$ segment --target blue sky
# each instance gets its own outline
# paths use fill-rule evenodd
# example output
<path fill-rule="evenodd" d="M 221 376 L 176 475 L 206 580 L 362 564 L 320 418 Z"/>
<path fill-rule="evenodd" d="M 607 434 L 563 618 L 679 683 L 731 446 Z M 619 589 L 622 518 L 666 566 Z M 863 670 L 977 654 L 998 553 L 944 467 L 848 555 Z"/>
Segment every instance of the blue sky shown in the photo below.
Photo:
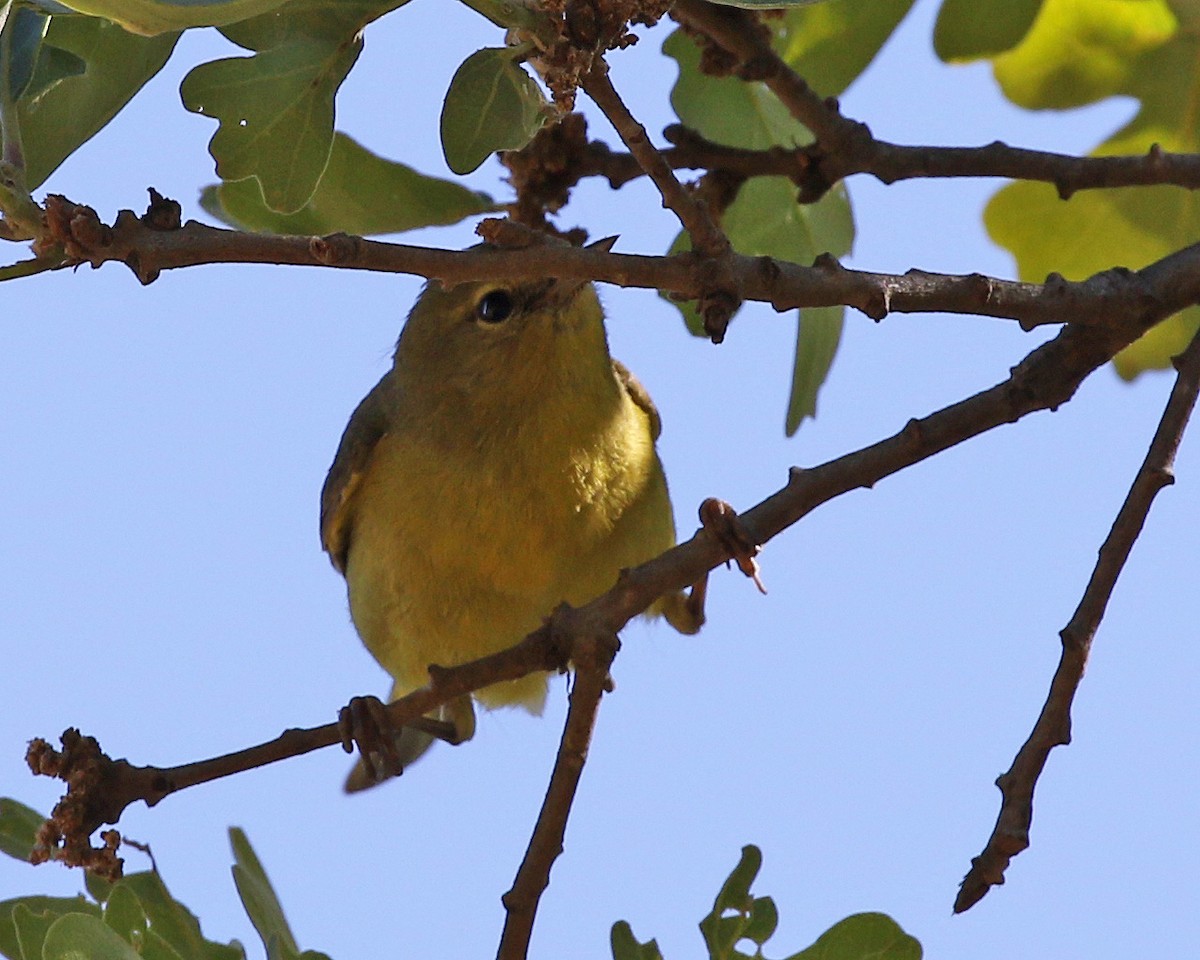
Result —
<path fill-rule="evenodd" d="M 1198 595 L 1190 579 L 1200 518 L 1197 444 L 1184 441 L 1176 486 L 1162 493 L 1111 604 L 1075 709 L 1075 744 L 1054 752 L 1037 793 L 1032 848 L 1014 861 L 1007 884 L 960 918 L 949 912 L 959 880 L 991 830 L 1000 799 L 992 781 L 1007 767 L 1041 706 L 1065 625 L 1156 424 L 1171 378 L 1153 374 L 1128 387 L 1102 369 L 1057 413 L 1035 415 L 821 508 L 763 550 L 764 598 L 736 572 L 714 574 L 706 629 L 695 639 L 638 623 L 626 630 L 565 844 L 542 905 L 531 957 L 606 957 L 609 926 L 622 918 L 674 959 L 699 953 L 696 926 L 745 843 L 759 844 L 766 860 L 755 891 L 775 897 L 782 919 L 771 957 L 798 951 L 838 918 L 862 910 L 888 911 L 936 957 L 1173 955 L 1200 938 L 1192 891 L 1200 833 L 1194 813 Z M 49 809 L 58 790 L 24 772 L 24 742 L 76 725 L 134 763 L 180 764 L 330 720 L 350 696 L 388 687 L 349 625 L 343 584 L 318 548 L 316 496 L 350 410 L 384 370 L 418 279 L 313 269 L 230 266 L 172 271 L 147 288 L 114 264 L 6 284 L 0 372 L 0 628 L 9 657 L 0 679 L 0 793 Z M 511 711 L 485 715 L 470 745 L 437 749 L 399 782 L 352 799 L 339 791 L 349 761 L 335 748 L 129 810 L 121 831 L 151 845 L 169 888 L 199 915 L 209 936 L 257 946 L 230 881 L 226 826 L 244 826 L 273 879 L 301 944 L 340 958 L 405 955 L 486 956 L 495 950 L 507 890 L 536 815 L 566 710 L 561 680 L 541 721 Z M 816 422 L 782 437 L 796 318 L 747 307 L 720 348 L 688 337 L 672 309 L 650 293 L 603 288 L 613 349 L 651 389 L 666 422 L 661 445 L 681 531 L 690 532 L 700 500 L 717 495 L 745 510 L 784 483 L 788 466 L 818 463 L 891 434 L 906 422 L 993 384 L 1047 334 L 984 318 L 897 314 L 878 324 L 853 313 Z M 986 67 L 946 68 L 930 52 L 933 0 L 921 0 L 874 66 L 842 99 L 845 112 L 899 143 L 1013 144 L 1083 153 L 1132 114 L 1128 101 L 1033 117 L 1003 102 Z M 444 175 L 437 135 L 438 98 L 462 58 L 499 37 L 467 8 L 418 0 L 368 30 L 365 54 L 339 97 L 339 127 L 380 153 Z M 162 75 L 46 185 L 111 217 L 119 207 L 142 207 L 151 184 L 200 218 L 196 194 L 211 178 L 211 122 L 181 109 L 177 83 L 194 63 L 235 52 L 211 31 L 187 37 Z M 921 269 L 1012 276 L 1012 260 L 985 238 L 979 215 L 996 182 L 877 183 L 861 176 L 849 182 L 859 230 L 852 266 L 885 272 Z M 677 228 L 644 181 L 614 194 L 598 182 L 581 186 L 564 218 L 635 253 L 663 251 Z M 614 59 L 614 81 L 652 133 L 667 123 L 672 67 L 658 55 L 662 29 Z M 0 895 L 74 892 L 81 878 L 52 864 L 36 869 L 0 861 Z M 470 226 L 408 235 L 408 241 L 455 248 L 473 242 Z M 494 160 L 469 182 L 502 195 Z M 593 118 L 592 134 L 615 144 L 613 132 Z"/>

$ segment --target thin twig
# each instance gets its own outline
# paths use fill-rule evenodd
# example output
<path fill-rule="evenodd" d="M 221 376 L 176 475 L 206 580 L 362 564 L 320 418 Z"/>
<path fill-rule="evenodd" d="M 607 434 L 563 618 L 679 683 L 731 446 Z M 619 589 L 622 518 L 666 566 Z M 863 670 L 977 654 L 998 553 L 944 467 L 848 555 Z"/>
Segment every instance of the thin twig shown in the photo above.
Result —
<path fill-rule="evenodd" d="M 671 124 L 664 128 L 663 136 L 673 146 L 657 151 L 672 170 L 683 169 L 719 170 L 747 178 L 758 176 L 784 176 L 798 183 L 803 179 L 809 161 L 800 149 L 777 147 L 761 150 L 733 147 L 710 141 L 695 131 L 680 124 Z M 592 176 L 603 177 L 614 190 L 645 174 L 631 153 L 614 151 L 603 141 L 594 140 L 588 142 L 575 174 L 576 180 Z"/>
<path fill-rule="evenodd" d="M 1200 154 L 1167 152 L 1156 145 L 1141 155 L 1076 156 L 1011 146 L 1001 142 L 972 147 L 897 144 L 872 138 L 851 140 L 838 154 L 829 153 L 823 144 L 750 150 L 715 143 L 677 123 L 664 128 L 664 136 L 673 146 L 659 152 L 671 169 L 721 170 L 742 177 L 785 176 L 804 189 L 803 201 L 813 200 L 838 181 L 854 174 L 869 174 L 886 184 L 912 179 L 951 178 L 1000 178 L 1053 184 L 1064 200 L 1079 190 L 1135 186 L 1172 185 L 1192 190 L 1200 189 Z M 611 151 L 603 142 L 591 141 L 576 176 L 601 176 L 615 189 L 644 173 L 630 154 Z"/>
<path fill-rule="evenodd" d="M 826 151 L 837 151 L 847 139 L 871 137 L 865 125 L 842 117 L 838 111 L 836 101 L 822 97 L 788 66 L 771 46 L 769 35 L 750 12 L 730 6 L 710 3 L 705 0 L 677 0 L 671 11 L 673 18 L 704 35 L 740 60 L 739 74 L 743 79 L 762 81 L 774 93 L 794 117 L 810 130 Z"/>
<path fill-rule="evenodd" d="M 696 297 L 697 310 L 703 321 L 704 329 L 714 344 L 723 340 L 729 322 L 740 306 L 743 299 L 731 265 L 732 247 L 714 220 L 706 203 L 695 193 L 685 189 L 656 148 L 652 145 L 645 130 L 629 112 L 609 79 L 607 64 L 598 58 L 593 68 L 583 79 L 582 87 L 606 115 L 639 164 L 660 191 L 664 205 L 675 213 L 689 235 L 692 249 L 703 259 L 702 285 Z"/>
<path fill-rule="evenodd" d="M 1065 200 L 1078 190 L 1134 186 L 1173 185 L 1195 190 L 1200 188 L 1200 155 L 1164 152 L 1156 143 L 1142 155 L 1079 157 L 1014 147 L 998 142 L 978 147 L 936 147 L 899 145 L 873 139 L 868 142 L 855 140 L 851 149 L 819 159 L 820 179 L 827 187 L 854 173 L 870 173 L 885 184 L 916 178 L 997 177 L 1054 184 L 1061 199 Z"/>
<path fill-rule="evenodd" d="M 583 88 L 610 121 L 638 164 L 659 190 L 664 206 L 674 212 L 691 238 L 693 249 L 707 257 L 722 257 L 730 251 L 730 243 L 713 221 L 707 210 L 676 178 L 670 166 L 650 141 L 645 129 L 632 115 L 611 83 L 606 62 L 597 58 L 594 68 L 583 79 Z"/>
<path fill-rule="evenodd" d="M 585 763 L 600 702 L 608 681 L 608 672 L 618 647 L 617 636 L 584 624 L 576 627 L 571 647 L 575 673 L 567 718 L 547 792 L 528 846 L 511 888 L 502 898 L 506 911 L 506 918 L 497 954 L 498 960 L 522 960 L 526 957 L 540 896 L 548 886 L 551 867 L 562 851 L 567 820 Z"/>
<path fill-rule="evenodd" d="M 995 826 L 982 853 L 973 860 L 954 904 L 954 912 L 964 912 L 980 900 L 992 886 L 1004 884 L 1004 873 L 1011 859 L 1029 846 L 1035 787 L 1053 747 L 1071 743 L 1071 706 L 1081 681 L 1093 640 L 1117 581 L 1158 492 L 1174 482 L 1173 466 L 1175 455 L 1200 392 L 1200 332 L 1176 362 L 1178 376 L 1144 460 L 1113 523 L 1077 609 L 1061 633 L 1062 651 L 1046 700 L 1030 734 L 1007 771 L 995 781 L 1002 794 L 1002 806 Z"/>
<path fill-rule="evenodd" d="M 87 865 L 92 852 L 88 838 L 101 824 L 116 824 L 127 807 L 138 799 L 151 806 L 184 789 L 343 742 L 342 731 L 336 722 L 317 727 L 288 729 L 272 740 L 228 754 L 174 767 L 136 766 L 123 759 L 114 761 L 102 753 L 96 740 L 71 729 L 62 734 L 63 751 L 57 751 L 41 738 L 32 741 L 26 758 L 33 773 L 56 777 L 68 782 L 68 792 L 51 813 L 53 845 L 62 847 L 64 855 L 59 858 L 68 865 Z M 433 710 L 444 703 L 498 681 L 517 679 L 538 671 L 566 670 L 570 650 L 560 646 L 562 633 L 555 634 L 548 624 L 505 651 L 453 667 L 430 667 L 431 683 L 388 705 L 388 718 L 396 728 Z"/>
<path fill-rule="evenodd" d="M 806 160 L 793 178 L 801 187 L 801 202 L 815 201 L 837 182 L 855 173 L 870 173 L 885 183 L 919 177 L 995 176 L 1053 183 L 1064 200 L 1080 189 L 1169 183 L 1194 189 L 1200 186 L 1200 155 L 1168 153 L 1155 144 L 1144 156 L 1100 157 L 1072 157 L 1016 148 L 998 142 L 982 147 L 931 147 L 898 145 L 876 140 L 866 125 L 841 115 L 837 99 L 823 97 L 790 67 L 772 47 L 769 34 L 759 26 L 750 12 L 701 0 L 678 0 L 671 13 L 678 21 L 703 34 L 739 61 L 739 76 L 764 82 L 793 116 L 812 132 L 817 142 L 798 151 Z"/>

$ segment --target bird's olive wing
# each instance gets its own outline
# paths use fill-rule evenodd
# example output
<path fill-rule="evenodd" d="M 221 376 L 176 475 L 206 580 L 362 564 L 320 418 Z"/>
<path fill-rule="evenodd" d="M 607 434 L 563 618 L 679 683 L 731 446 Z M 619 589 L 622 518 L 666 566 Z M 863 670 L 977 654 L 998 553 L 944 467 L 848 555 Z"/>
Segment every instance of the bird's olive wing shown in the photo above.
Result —
<path fill-rule="evenodd" d="M 388 412 L 394 388 L 392 372 L 390 370 L 360 403 L 353 413 L 342 436 L 337 452 L 322 488 L 320 510 L 320 530 L 323 547 L 338 570 L 344 573 L 350 544 L 354 495 L 364 475 L 376 445 L 388 430 Z"/>
<path fill-rule="evenodd" d="M 662 426 L 661 419 L 652 399 L 647 391 L 633 373 L 618 360 L 613 359 L 612 363 L 614 371 L 619 381 L 634 403 L 646 413 L 650 422 L 652 439 L 656 441 L 661 434 Z"/>

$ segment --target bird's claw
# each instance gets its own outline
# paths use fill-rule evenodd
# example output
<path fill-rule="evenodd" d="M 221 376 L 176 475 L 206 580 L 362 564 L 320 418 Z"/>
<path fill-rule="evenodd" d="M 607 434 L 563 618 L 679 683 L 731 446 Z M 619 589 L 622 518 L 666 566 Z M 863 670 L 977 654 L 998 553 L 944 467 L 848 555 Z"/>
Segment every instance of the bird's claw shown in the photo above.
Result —
<path fill-rule="evenodd" d="M 356 696 L 338 712 L 338 725 L 343 748 L 348 754 L 357 749 L 368 772 L 377 781 L 400 775 L 403 770 L 396 748 L 397 733 L 388 716 L 385 706 L 379 698 L 372 696 Z"/>
<path fill-rule="evenodd" d="M 702 526 L 714 536 L 729 553 L 743 574 L 752 579 L 761 593 L 766 594 L 766 589 L 760 577 L 760 566 L 755 558 L 761 550 L 761 545 L 756 542 L 732 506 L 726 502 L 716 498 L 708 498 L 701 503 L 699 516 Z"/>

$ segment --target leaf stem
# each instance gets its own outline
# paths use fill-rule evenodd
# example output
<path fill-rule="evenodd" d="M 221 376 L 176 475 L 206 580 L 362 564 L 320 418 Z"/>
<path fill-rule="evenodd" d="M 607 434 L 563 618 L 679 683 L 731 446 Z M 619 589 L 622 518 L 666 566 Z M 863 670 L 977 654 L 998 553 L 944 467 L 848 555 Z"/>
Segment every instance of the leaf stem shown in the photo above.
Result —
<path fill-rule="evenodd" d="M 16 115 L 16 105 L 10 77 L 10 66 L 12 62 L 12 46 L 13 4 L 12 0 L 8 0 L 0 11 L 0 164 L 4 164 L 4 180 L 8 180 L 8 167 L 24 170 L 23 147 Z"/>
<path fill-rule="evenodd" d="M 8 0 L 0 11 L 0 222 L 4 222 L 6 238 L 17 240 L 32 239 L 38 236 L 41 229 L 42 211 L 34 202 L 26 186 L 24 154 L 16 103 L 9 72 L 13 59 L 12 55 L 13 1 Z"/>

